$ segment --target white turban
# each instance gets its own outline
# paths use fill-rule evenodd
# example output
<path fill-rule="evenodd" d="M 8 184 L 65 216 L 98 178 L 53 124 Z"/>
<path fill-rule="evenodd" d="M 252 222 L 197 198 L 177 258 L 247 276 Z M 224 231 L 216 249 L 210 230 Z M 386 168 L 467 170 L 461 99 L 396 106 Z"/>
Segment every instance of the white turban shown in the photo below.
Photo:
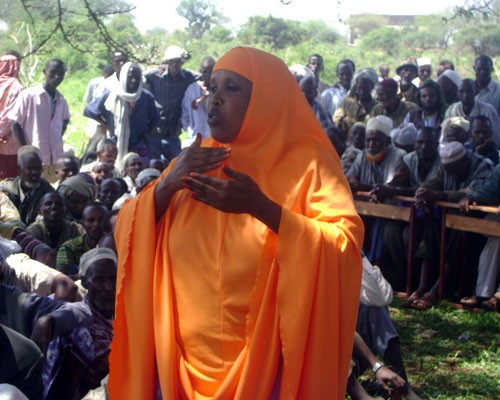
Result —
<path fill-rule="evenodd" d="M 80 259 L 79 270 L 79 276 L 84 277 L 88 269 L 92 264 L 98 261 L 107 259 L 112 260 L 117 265 L 117 257 L 116 253 L 112 250 L 104 247 L 95 248 L 88 251 L 83 254 Z"/>
<path fill-rule="evenodd" d="M 417 66 L 419 67 L 421 66 L 432 65 L 432 62 L 430 58 L 428 57 L 422 57 L 417 59 Z"/>
<path fill-rule="evenodd" d="M 444 71 L 443 71 L 441 75 L 442 76 L 444 76 L 451 80 L 457 87 L 458 88 L 460 87 L 462 80 L 460 76 L 457 72 L 453 70 L 448 69 Z"/>
<path fill-rule="evenodd" d="M 383 132 L 386 135 L 390 137 L 391 130 L 393 129 L 393 121 L 388 117 L 383 115 L 380 115 L 373 117 L 368 120 L 367 123 L 366 131 L 374 130 Z"/>
<path fill-rule="evenodd" d="M 415 144 L 417 133 L 417 129 L 413 123 L 408 123 L 407 125 L 403 126 L 398 129 L 391 130 L 391 135 L 393 142 L 403 146 L 407 146 Z"/>
<path fill-rule="evenodd" d="M 466 150 L 463 144 L 454 141 L 450 142 L 444 144 L 439 150 L 439 154 L 441 159 L 442 164 L 447 164 L 455 162 L 461 160 L 466 154 Z"/>

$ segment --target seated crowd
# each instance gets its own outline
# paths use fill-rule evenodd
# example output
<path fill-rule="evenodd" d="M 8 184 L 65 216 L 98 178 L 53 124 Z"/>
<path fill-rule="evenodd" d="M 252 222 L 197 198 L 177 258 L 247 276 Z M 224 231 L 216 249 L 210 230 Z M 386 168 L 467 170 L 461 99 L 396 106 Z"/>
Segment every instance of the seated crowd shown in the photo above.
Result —
<path fill-rule="evenodd" d="M 182 68 L 188 52 L 176 46 L 169 46 L 160 67 L 144 72 L 138 64 L 129 62 L 125 51 L 112 53 L 112 67 L 104 68 L 104 76 L 92 80 L 85 95 L 89 143 L 81 158 L 63 147 L 63 134 L 69 122 L 70 109 L 58 89 L 67 69 L 63 61 L 54 58 L 45 64 L 45 83 L 24 90 L 18 79 L 21 57 L 15 50 L 0 58 L 0 295 L 0 383 L 10 383 L 31 399 L 106 398 L 106 378 L 109 371 L 108 357 L 113 333 L 117 255 L 113 232 L 122 204 L 160 176 L 172 159 L 198 135 L 209 137 L 206 107 L 210 75 L 216 60 L 205 56 L 198 75 Z M 408 223 L 366 217 L 363 279 L 353 357 L 357 365 L 349 378 L 347 391 L 353 399 L 371 398 L 355 377 L 367 367 L 371 368 L 383 391 L 418 399 L 408 383 L 398 335 L 387 309 L 392 299 L 392 287 L 402 291 L 409 256 L 419 268 L 407 306 L 424 311 L 438 302 L 441 212 L 435 203 L 442 201 L 459 203 L 463 214 L 474 204 L 498 206 L 500 202 L 500 172 L 498 147 L 500 143 L 500 84 L 492 79 L 493 61 L 483 54 L 474 61 L 475 79 L 462 79 L 447 59 L 438 66 L 438 76 L 433 81 L 431 59 L 406 60 L 396 68 L 397 78 L 389 78 L 389 67 L 379 68 L 383 75 L 368 67 L 357 70 L 353 60 L 341 60 L 336 67 L 338 82 L 330 86 L 319 78 L 325 65 L 320 54 L 312 55 L 307 64 L 289 67 L 312 109 L 339 154 L 344 172 L 353 192 L 368 192 L 370 201 L 409 206 L 395 196 L 414 197 L 416 225 L 411 235 Z M 467 262 L 476 267 L 476 285 L 462 301 L 463 306 L 500 310 L 500 237 L 481 238 L 472 236 Z M 452 230 L 447 234 L 445 274 L 449 295 L 455 292 L 462 236 Z M 187 131 L 187 138 L 181 143 L 181 130 Z M 411 237 L 413 253 L 407 255 Z M 388 369 L 377 356 L 393 368 Z"/>

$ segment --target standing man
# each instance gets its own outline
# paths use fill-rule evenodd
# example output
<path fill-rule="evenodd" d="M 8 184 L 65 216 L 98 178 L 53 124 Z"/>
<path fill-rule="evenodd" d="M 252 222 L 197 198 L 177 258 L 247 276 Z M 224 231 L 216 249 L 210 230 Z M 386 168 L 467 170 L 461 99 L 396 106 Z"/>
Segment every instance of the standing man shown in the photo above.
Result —
<path fill-rule="evenodd" d="M 55 173 L 57 160 L 63 155 L 63 135 L 69 122 L 70 114 L 67 102 L 60 92 L 56 89 L 64 79 L 66 68 L 65 63 L 59 59 L 53 59 L 48 61 L 44 68 L 45 82 L 21 92 L 14 107 L 8 115 L 12 123 L 12 130 L 22 146 L 27 144 L 35 146 L 40 149 L 42 162 L 44 167 L 44 177 L 50 182 L 54 182 L 57 178 Z"/>
<path fill-rule="evenodd" d="M 145 75 L 146 83 L 146 87 L 154 96 L 156 101 L 160 107 L 160 122 L 158 128 L 158 133 L 162 141 L 162 155 L 169 160 L 170 160 L 179 154 L 181 149 L 180 137 L 181 129 L 182 99 L 189 85 L 195 81 L 193 74 L 186 70 L 182 69 L 182 65 L 190 56 L 186 51 L 178 46 L 169 46 L 165 51 L 164 61 L 168 68 L 162 73 L 158 70 L 149 72 Z M 158 158 L 159 154 L 150 154 L 150 158 Z"/>
<path fill-rule="evenodd" d="M 324 104 L 331 116 L 333 116 L 337 108 L 342 102 L 347 95 L 350 88 L 355 70 L 355 65 L 353 61 L 348 59 L 343 59 L 337 65 L 337 76 L 339 80 L 331 87 L 325 90 L 322 94 Z"/>
<path fill-rule="evenodd" d="M 200 133 L 204 139 L 210 136 L 210 129 L 207 122 L 208 118 L 206 107 L 206 101 L 209 93 L 208 90 L 211 73 L 216 61 L 213 57 L 209 56 L 203 59 L 200 66 L 201 79 L 189 85 L 184 95 L 182 103 L 182 128 L 190 133 L 190 137 L 182 147 L 187 147 L 184 145 L 190 145 L 194 140 L 197 134 Z"/>
<path fill-rule="evenodd" d="M 419 87 L 425 82 L 430 79 L 431 79 L 432 71 L 432 62 L 430 58 L 426 57 L 422 57 L 417 59 L 418 73 L 418 77 L 412 82 L 418 87 Z"/>
<path fill-rule="evenodd" d="M 401 65 L 397 67 L 396 71 L 400 78 L 399 83 L 398 91 L 398 95 L 401 100 L 416 103 L 418 100 L 418 88 L 411 82 L 416 78 L 418 74 L 418 70 L 416 65 L 411 61 L 404 61 Z"/>
<path fill-rule="evenodd" d="M 323 57 L 319 54 L 314 54 L 309 57 L 308 66 L 313 72 L 318 82 L 318 94 L 320 94 L 324 91 L 330 87 L 330 85 L 320 79 L 320 75 L 324 68 L 324 61 Z"/>
<path fill-rule="evenodd" d="M 476 100 L 491 104 L 500 116 L 500 83 L 492 79 L 491 74 L 493 70 L 493 61 L 488 55 L 480 55 L 476 60 L 473 68 L 475 73 L 476 79 L 475 83 L 476 87 Z"/>

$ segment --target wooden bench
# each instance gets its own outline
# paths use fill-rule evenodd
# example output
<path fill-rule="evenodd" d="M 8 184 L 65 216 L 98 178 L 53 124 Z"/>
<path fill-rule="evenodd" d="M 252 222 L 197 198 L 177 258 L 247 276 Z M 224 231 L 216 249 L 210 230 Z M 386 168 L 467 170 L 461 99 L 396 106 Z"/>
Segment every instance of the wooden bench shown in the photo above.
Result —
<path fill-rule="evenodd" d="M 442 209 L 442 222 L 440 244 L 439 279 L 439 297 L 443 297 L 445 285 L 446 241 L 447 241 L 446 228 L 465 232 L 469 232 L 500 237 L 500 221 L 494 221 L 465 215 L 453 214 L 447 212 L 452 209 L 459 209 L 458 203 L 442 202 L 434 203 Z M 411 289 L 411 279 L 413 266 L 411 254 L 413 254 L 413 247 L 415 199 L 412 197 L 400 196 L 396 196 L 391 199 L 408 202 L 412 205 L 407 206 L 379 203 L 373 203 L 368 200 L 369 196 L 369 192 L 358 192 L 354 194 L 357 198 L 354 201 L 358 213 L 362 215 L 400 221 L 408 222 L 410 229 L 409 244 L 408 242 L 406 293 L 409 297 Z M 478 211 L 488 214 L 499 214 L 500 212 L 498 207 L 472 205 L 468 208 L 472 211 Z M 366 201 L 359 198 L 366 198 Z"/>

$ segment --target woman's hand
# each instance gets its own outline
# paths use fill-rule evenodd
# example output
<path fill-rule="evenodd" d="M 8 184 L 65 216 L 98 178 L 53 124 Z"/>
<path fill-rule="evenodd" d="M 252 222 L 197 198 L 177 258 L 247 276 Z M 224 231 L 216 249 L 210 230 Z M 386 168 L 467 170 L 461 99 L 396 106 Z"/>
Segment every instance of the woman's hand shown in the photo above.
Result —
<path fill-rule="evenodd" d="M 156 186 L 155 193 L 155 211 L 156 221 L 158 221 L 164 213 L 168 206 L 173 195 L 184 187 L 182 180 L 183 177 L 187 176 L 191 173 L 203 173 L 217 168 L 221 166 L 223 161 L 230 156 L 230 149 L 224 148 L 205 148 L 201 147 L 202 136 L 199 133 L 192 145 L 188 148 L 183 150 L 177 159 L 175 165 L 167 176 Z"/>
<path fill-rule="evenodd" d="M 174 167 L 170 173 L 166 178 L 174 185 L 177 190 L 183 189 L 183 185 L 181 179 L 191 173 L 203 173 L 220 167 L 225 159 L 229 158 L 230 154 L 230 148 L 209 148 L 201 147 L 202 137 L 199 133 L 196 138 L 192 145 L 186 149 L 183 150 L 177 159 Z"/>
<path fill-rule="evenodd" d="M 247 213 L 260 220 L 276 233 L 278 232 L 281 215 L 281 207 L 272 201 L 264 195 L 255 181 L 247 175 L 233 170 L 229 168 L 224 168 L 224 173 L 231 179 L 227 180 L 208 176 L 198 173 L 191 173 L 182 179 L 184 186 L 191 191 L 193 198 L 221 211 L 231 213 Z"/>

